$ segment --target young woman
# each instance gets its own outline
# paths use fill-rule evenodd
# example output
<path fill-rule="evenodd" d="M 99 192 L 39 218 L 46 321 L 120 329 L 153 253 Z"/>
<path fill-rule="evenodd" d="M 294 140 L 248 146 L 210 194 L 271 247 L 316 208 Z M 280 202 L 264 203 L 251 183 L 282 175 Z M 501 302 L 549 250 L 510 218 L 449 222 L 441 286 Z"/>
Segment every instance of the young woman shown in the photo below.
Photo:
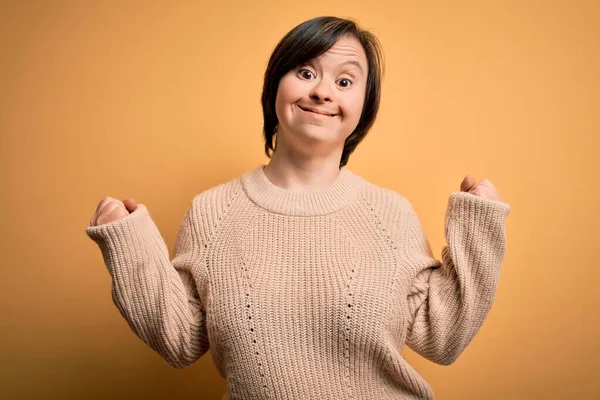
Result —
<path fill-rule="evenodd" d="M 174 367 L 188 366 L 210 350 L 219 372 L 228 383 L 227 399 L 433 399 L 432 388 L 400 355 L 405 344 L 431 361 L 446 365 L 453 363 L 477 333 L 491 306 L 496 290 L 505 247 L 504 221 L 510 209 L 489 181 L 466 176 L 459 191 L 450 194 L 445 224 L 447 242 L 439 262 L 433 255 L 411 203 L 404 196 L 364 180 L 346 167 L 348 159 L 374 122 L 379 105 L 382 61 L 377 39 L 350 20 L 324 16 L 304 22 L 291 30 L 276 47 L 267 66 L 262 97 L 266 153 L 271 161 L 195 196 L 178 233 L 173 260 L 146 207 L 133 200 L 102 199 L 86 232 L 99 245 L 113 280 L 113 300 L 136 334 Z"/>

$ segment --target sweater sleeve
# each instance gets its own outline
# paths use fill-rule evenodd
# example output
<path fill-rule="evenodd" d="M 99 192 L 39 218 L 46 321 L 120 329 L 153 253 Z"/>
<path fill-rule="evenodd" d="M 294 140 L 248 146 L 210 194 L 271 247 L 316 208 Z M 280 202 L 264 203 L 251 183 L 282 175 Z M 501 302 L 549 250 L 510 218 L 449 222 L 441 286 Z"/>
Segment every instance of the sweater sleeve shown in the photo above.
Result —
<path fill-rule="evenodd" d="M 203 286 L 207 276 L 205 265 L 202 260 L 192 216 L 193 206 L 188 210 L 177 235 L 173 260 L 169 260 L 169 252 L 145 205 L 139 204 L 138 208 L 128 216 L 113 222 L 86 228 L 87 235 L 97 243 L 112 279 L 112 300 L 136 335 L 165 359 L 172 367 L 181 368 L 191 364 L 207 352 L 209 345 L 206 328 L 206 314 L 198 290 L 198 285 Z"/>
<path fill-rule="evenodd" d="M 435 363 L 449 365 L 455 361 L 477 333 L 491 307 L 496 291 L 505 250 L 505 240 L 504 221 L 510 210 L 510 206 L 504 202 L 489 200 L 463 191 L 450 194 L 445 223 L 445 233 L 447 244 L 443 249 L 441 262 L 434 258 L 418 218 L 411 206 L 408 217 L 405 252 L 406 260 L 418 271 L 409 291 L 408 300 L 410 315 L 407 345 L 422 356 Z"/>

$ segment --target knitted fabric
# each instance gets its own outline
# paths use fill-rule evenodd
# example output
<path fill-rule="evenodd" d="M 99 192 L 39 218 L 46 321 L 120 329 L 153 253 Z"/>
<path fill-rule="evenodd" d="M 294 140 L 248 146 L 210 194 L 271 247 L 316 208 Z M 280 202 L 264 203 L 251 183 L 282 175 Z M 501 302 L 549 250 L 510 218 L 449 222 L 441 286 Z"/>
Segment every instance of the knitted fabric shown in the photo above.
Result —
<path fill-rule="evenodd" d="M 412 204 L 397 192 L 374 185 L 343 166 L 336 180 L 325 188 L 304 192 L 287 190 L 271 184 L 260 165 L 238 177 L 196 195 L 187 210 L 178 233 L 172 258 L 144 203 L 123 219 L 85 229 L 87 234 L 99 245 L 112 280 L 113 301 L 135 334 L 173 366 L 181 368 L 193 363 L 209 350 L 217 369 L 228 385 L 224 399 L 429 399 L 434 396 L 431 386 L 401 355 L 405 344 L 430 361 L 445 365 L 453 363 L 477 333 L 493 303 L 505 250 L 505 218 L 511 209 L 507 203 L 485 199 L 466 192 L 450 193 L 445 220 L 446 243 L 439 260 L 434 257 Z"/>

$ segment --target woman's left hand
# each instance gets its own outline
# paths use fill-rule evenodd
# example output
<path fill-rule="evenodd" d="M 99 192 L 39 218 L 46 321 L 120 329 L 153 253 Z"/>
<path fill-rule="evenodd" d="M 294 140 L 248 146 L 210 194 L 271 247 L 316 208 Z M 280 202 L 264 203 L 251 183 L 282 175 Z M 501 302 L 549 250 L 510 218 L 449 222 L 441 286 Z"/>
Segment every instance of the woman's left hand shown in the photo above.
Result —
<path fill-rule="evenodd" d="M 495 187 L 488 179 L 484 179 L 478 182 L 477 183 L 475 179 L 472 175 L 467 175 L 463 180 L 460 187 L 460 191 L 467 192 L 487 199 L 504 202 L 503 200 Z"/>

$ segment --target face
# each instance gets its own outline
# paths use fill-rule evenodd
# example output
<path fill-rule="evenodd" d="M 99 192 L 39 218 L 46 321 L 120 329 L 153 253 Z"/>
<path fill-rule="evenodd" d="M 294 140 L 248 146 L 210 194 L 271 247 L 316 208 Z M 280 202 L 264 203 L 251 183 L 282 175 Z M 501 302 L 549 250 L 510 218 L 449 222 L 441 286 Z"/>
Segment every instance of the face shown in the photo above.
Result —
<path fill-rule="evenodd" d="M 279 84 L 276 99 L 276 111 L 279 123 L 277 133 L 279 143 L 283 134 L 285 144 L 314 151 L 315 143 L 327 150 L 342 149 L 345 140 L 353 131 L 359 122 L 365 98 L 368 69 L 366 54 L 360 42 L 352 36 L 343 36 L 328 51 L 283 75 Z"/>

